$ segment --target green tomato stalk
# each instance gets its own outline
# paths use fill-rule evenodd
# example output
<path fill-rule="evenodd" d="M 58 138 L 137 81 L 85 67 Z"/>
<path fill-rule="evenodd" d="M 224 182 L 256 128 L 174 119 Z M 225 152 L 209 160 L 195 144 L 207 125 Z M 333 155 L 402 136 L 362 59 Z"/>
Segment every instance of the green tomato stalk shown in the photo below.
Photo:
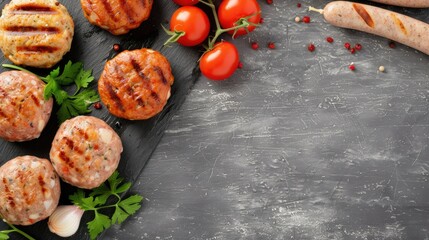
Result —
<path fill-rule="evenodd" d="M 249 26 L 256 26 L 260 25 L 249 21 L 249 19 L 261 13 L 258 12 L 249 16 L 241 18 L 234 24 L 234 27 L 223 29 L 220 24 L 215 5 L 212 0 L 200 0 L 198 1 L 210 7 L 215 21 L 216 26 L 216 30 L 215 35 L 209 39 L 207 48 L 206 46 L 207 51 L 213 49 L 216 42 L 220 35 L 226 32 L 234 31 L 233 38 L 234 38 L 237 31 L 242 28 L 245 28 L 247 32 Z M 171 36 L 164 44 L 165 46 L 178 41 L 178 39 L 187 33 L 183 31 L 171 31 L 162 26 L 162 27 L 167 34 Z"/>

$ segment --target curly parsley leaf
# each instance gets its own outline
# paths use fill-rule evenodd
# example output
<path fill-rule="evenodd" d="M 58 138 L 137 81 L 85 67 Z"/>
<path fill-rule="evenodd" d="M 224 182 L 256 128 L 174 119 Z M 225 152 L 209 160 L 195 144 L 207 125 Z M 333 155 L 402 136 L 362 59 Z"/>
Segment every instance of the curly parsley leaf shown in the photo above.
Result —
<path fill-rule="evenodd" d="M 54 97 L 56 102 L 60 107 L 57 113 L 58 119 L 60 123 L 70 118 L 91 112 L 89 108 L 92 104 L 99 101 L 99 97 L 96 91 L 88 89 L 89 84 L 94 81 L 91 70 L 85 70 L 81 62 L 72 63 L 70 60 L 64 67 L 62 73 L 60 67 L 53 70 L 45 77 L 37 76 L 46 83 L 44 91 L 44 98 L 47 99 Z M 75 84 L 75 92 L 71 95 L 61 87 L 71 85 L 71 84 Z M 18 66 L 8 64 L 4 64 L 1 66 L 8 68 L 19 70 L 31 73 L 27 70 Z"/>
<path fill-rule="evenodd" d="M 80 189 L 69 197 L 71 201 L 85 211 L 94 211 L 94 219 L 90 221 L 87 225 L 90 236 L 91 239 L 95 239 L 100 233 L 114 224 L 119 224 L 126 220 L 130 216 L 135 213 L 141 208 L 141 204 L 143 197 L 136 194 L 124 199 L 118 194 L 125 192 L 131 187 L 131 183 L 127 182 L 123 183 L 124 179 L 119 177 L 119 173 L 116 170 L 107 181 L 90 192 L 88 198 L 84 191 Z M 111 217 L 100 212 L 101 209 L 113 208 L 114 211 Z M 106 204 L 109 199 L 115 203 L 108 205 Z"/>

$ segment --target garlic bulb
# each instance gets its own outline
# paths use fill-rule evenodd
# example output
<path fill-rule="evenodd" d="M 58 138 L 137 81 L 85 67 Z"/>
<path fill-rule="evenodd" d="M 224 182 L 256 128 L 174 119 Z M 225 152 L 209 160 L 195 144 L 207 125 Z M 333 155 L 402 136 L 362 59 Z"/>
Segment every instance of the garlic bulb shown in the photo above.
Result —
<path fill-rule="evenodd" d="M 85 211 L 77 206 L 73 205 L 61 205 L 63 206 L 58 206 L 51 216 L 49 218 L 48 222 L 48 226 L 51 232 L 56 234 L 62 237 L 68 237 L 72 235 L 77 232 L 80 222 L 82 216 Z"/>

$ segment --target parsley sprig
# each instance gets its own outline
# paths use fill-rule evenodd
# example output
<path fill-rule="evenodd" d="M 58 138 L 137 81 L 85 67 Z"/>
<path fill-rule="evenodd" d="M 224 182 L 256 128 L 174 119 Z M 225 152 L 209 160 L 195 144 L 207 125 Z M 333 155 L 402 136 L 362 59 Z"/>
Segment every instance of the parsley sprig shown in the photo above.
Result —
<path fill-rule="evenodd" d="M 94 214 L 94 219 L 87 223 L 88 231 L 91 239 L 95 239 L 102 232 L 114 224 L 120 224 L 133 214 L 140 208 L 143 197 L 139 195 L 133 195 L 123 199 L 120 194 L 126 192 L 131 186 L 130 182 L 122 183 L 124 179 L 119 177 L 119 173 L 116 170 L 107 181 L 97 188 L 93 189 L 87 197 L 83 190 L 79 189 L 69 197 L 73 204 L 78 206 L 85 211 L 92 211 Z M 114 209 L 113 215 L 110 217 L 99 210 L 108 209 L 107 208 Z M 112 204 L 106 204 L 109 199 L 117 200 Z"/>
<path fill-rule="evenodd" d="M 89 109 L 90 105 L 99 101 L 99 97 L 96 91 L 92 89 L 88 89 L 89 84 L 94 81 L 91 70 L 85 70 L 81 62 L 72 63 L 70 60 L 64 67 L 63 71 L 61 73 L 61 68 L 59 67 L 51 71 L 46 77 L 38 76 L 40 79 L 46 83 L 44 91 L 44 97 L 46 100 L 53 96 L 57 104 L 60 106 L 57 112 L 57 116 L 60 123 L 75 116 L 86 114 L 92 112 Z M 8 64 L 3 64 L 2 67 L 23 71 L 35 74 L 19 66 Z M 75 84 L 75 90 L 73 94 L 70 94 L 61 87 Z"/>
<path fill-rule="evenodd" d="M 11 228 L 6 230 L 1 230 L 0 233 L 0 240 L 5 240 L 10 239 L 10 238 L 9 234 L 13 233 L 17 233 L 21 235 L 27 239 L 30 240 L 35 240 L 35 239 L 26 233 L 19 229 L 13 225 L 9 223 L 5 220 L 3 218 L 0 214 L 0 219 L 3 219 L 3 221 Z"/>

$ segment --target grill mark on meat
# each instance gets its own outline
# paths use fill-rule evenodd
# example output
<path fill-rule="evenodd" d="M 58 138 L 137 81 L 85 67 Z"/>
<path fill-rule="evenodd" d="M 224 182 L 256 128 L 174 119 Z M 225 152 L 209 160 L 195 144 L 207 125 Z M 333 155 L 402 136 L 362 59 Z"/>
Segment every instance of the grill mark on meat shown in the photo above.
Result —
<path fill-rule="evenodd" d="M 62 138 L 64 139 L 67 146 L 71 149 L 75 148 L 74 147 L 74 142 L 70 139 L 67 137 Z"/>
<path fill-rule="evenodd" d="M 154 66 L 153 68 L 156 73 L 157 71 L 157 73 L 161 79 L 162 83 L 167 84 L 168 82 L 162 70 L 159 66 Z"/>
<path fill-rule="evenodd" d="M 133 10 L 127 5 L 126 0 L 120 0 L 119 2 L 120 6 L 125 13 L 128 19 L 128 22 L 134 25 L 135 21 L 132 15 L 133 14 Z"/>
<path fill-rule="evenodd" d="M 67 137 L 62 138 L 65 140 L 66 144 L 71 150 L 76 152 L 77 153 L 81 155 L 83 154 L 83 151 L 77 147 L 75 146 L 73 141 Z"/>
<path fill-rule="evenodd" d="M 58 47 L 46 46 L 40 45 L 38 46 L 21 46 L 17 47 L 17 51 L 27 52 L 42 53 L 52 53 L 58 51 L 59 49 Z"/>
<path fill-rule="evenodd" d="M 135 59 L 131 57 L 130 62 L 131 60 L 131 64 L 136 72 L 137 72 L 138 76 L 145 82 L 147 82 L 148 78 L 147 77 L 143 72 L 143 70 L 140 65 Z M 138 105 L 143 107 L 145 104 L 143 100 L 139 97 L 134 100 L 136 100 Z M 146 86 L 149 88 L 150 88 L 150 86 Z"/>
<path fill-rule="evenodd" d="M 5 194 L 9 197 L 7 197 L 9 205 L 13 208 L 15 207 L 15 203 L 13 197 L 12 198 L 10 190 L 8 186 L 8 182 L 6 178 L 4 176 L 2 180 L 2 181 L 4 185 L 5 190 Z"/>
<path fill-rule="evenodd" d="M 131 58 L 131 63 L 134 69 L 143 80 L 147 80 L 147 76 L 143 73 L 143 70 L 138 62 L 133 58 Z"/>
<path fill-rule="evenodd" d="M 123 112 L 125 112 L 125 110 L 121 100 L 114 90 L 112 85 L 110 83 L 106 83 L 105 85 L 107 90 L 110 97 L 118 108 Z"/>
<path fill-rule="evenodd" d="M 8 34 L 19 35 L 31 35 L 52 34 L 56 34 L 60 33 L 60 29 L 56 28 L 56 27 L 30 26 L 8 26 L 4 29 Z"/>
<path fill-rule="evenodd" d="M 374 28 L 375 24 L 372 18 L 369 14 L 364 7 L 358 4 L 353 4 L 353 7 L 354 9 L 364 21 L 369 27 Z"/>
<path fill-rule="evenodd" d="M 39 107 L 40 105 L 39 99 L 33 94 L 31 94 L 30 97 L 33 101 L 36 106 Z"/>
<path fill-rule="evenodd" d="M 60 151 L 59 156 L 60 159 L 67 165 L 71 168 L 74 168 L 74 164 L 68 156 L 66 155 L 64 151 Z"/>
<path fill-rule="evenodd" d="M 158 103 L 160 100 L 160 99 L 157 93 L 153 91 L 151 93 L 151 97 L 153 97 Z"/>
<path fill-rule="evenodd" d="M 408 35 L 407 29 L 406 28 L 402 21 L 393 13 L 390 14 L 390 15 L 394 22 L 399 28 L 404 35 Z"/>
<path fill-rule="evenodd" d="M 0 108 L 0 116 L 6 118 L 7 118 L 7 116 Z"/>
<path fill-rule="evenodd" d="M 101 2 L 103 6 L 110 18 L 114 20 L 116 23 L 118 20 L 114 12 L 112 7 L 107 0 L 100 0 L 100 2 Z"/>
<path fill-rule="evenodd" d="M 17 14 L 31 14 L 29 15 L 38 14 L 54 14 L 56 13 L 55 9 L 52 8 L 48 6 L 37 4 L 29 3 L 31 4 L 27 4 L 19 5 L 15 6 L 12 12 L 12 13 Z"/>
<path fill-rule="evenodd" d="M 90 139 L 89 138 L 89 135 L 84 130 L 80 128 L 77 128 L 78 134 L 84 138 L 86 140 Z"/>
<path fill-rule="evenodd" d="M 45 187 L 45 182 L 42 175 L 39 175 L 38 177 L 38 181 L 41 188 L 42 193 L 44 194 L 48 191 L 47 190 Z"/>

